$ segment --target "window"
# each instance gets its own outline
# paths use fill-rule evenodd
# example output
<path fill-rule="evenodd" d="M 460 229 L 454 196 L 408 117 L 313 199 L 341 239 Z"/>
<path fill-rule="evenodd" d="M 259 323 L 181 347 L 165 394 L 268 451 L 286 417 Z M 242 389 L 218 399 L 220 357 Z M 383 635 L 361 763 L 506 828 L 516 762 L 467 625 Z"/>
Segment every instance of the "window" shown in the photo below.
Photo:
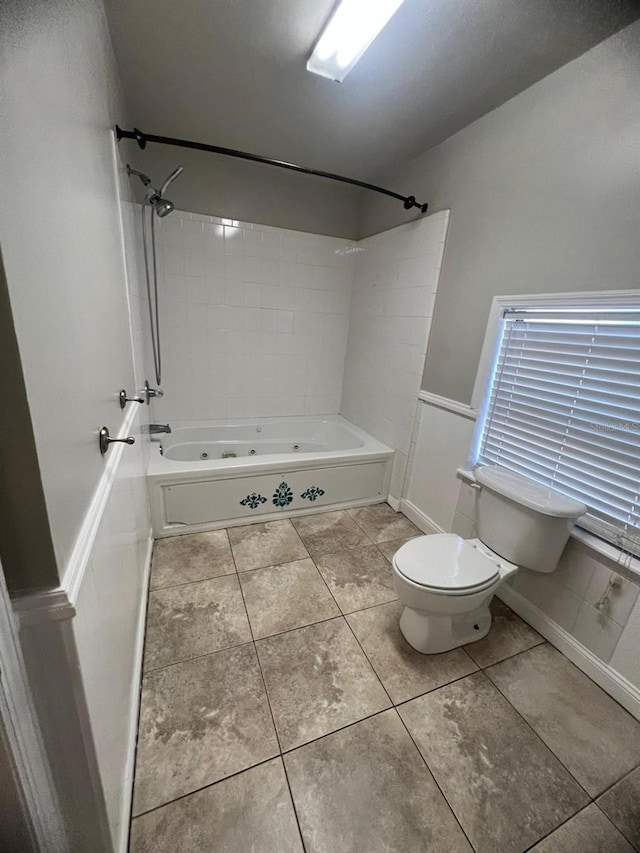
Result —
<path fill-rule="evenodd" d="M 590 297 L 581 302 L 574 296 L 569 302 L 566 297 L 563 305 L 555 296 L 539 304 L 501 305 L 497 345 L 478 427 L 474 462 L 499 464 L 586 503 L 589 512 L 578 524 L 626 551 L 638 552 L 638 528 L 640 524 L 640 301 L 635 295 L 607 302 Z"/>

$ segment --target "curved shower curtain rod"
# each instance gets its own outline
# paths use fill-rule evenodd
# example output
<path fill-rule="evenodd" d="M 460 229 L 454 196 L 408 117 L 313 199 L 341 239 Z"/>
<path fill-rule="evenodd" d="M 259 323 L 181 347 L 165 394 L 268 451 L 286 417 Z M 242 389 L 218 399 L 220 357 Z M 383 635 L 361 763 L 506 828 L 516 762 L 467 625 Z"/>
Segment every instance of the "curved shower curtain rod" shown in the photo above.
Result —
<path fill-rule="evenodd" d="M 140 148 L 144 149 L 149 142 L 206 151 L 274 166 L 292 171 L 324 178 L 348 184 L 373 191 L 402 201 L 405 209 L 418 208 L 423 214 L 428 210 L 428 204 L 417 202 L 414 196 L 405 196 L 373 184 L 319 170 L 311 169 L 294 164 L 228 148 L 203 143 L 151 134 L 147 134 L 136 128 L 131 131 L 123 130 L 116 124 L 116 134 L 118 141 L 124 138 L 136 140 Z"/>

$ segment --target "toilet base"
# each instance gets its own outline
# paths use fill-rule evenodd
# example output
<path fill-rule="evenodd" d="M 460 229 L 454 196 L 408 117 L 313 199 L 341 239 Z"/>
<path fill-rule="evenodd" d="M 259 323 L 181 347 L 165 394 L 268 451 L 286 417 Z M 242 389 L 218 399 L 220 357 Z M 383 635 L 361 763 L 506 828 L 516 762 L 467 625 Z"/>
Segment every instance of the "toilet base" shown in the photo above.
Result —
<path fill-rule="evenodd" d="M 492 619 L 489 607 L 490 598 L 482 606 L 471 612 L 452 615 L 438 615 L 418 611 L 405 605 L 400 618 L 400 626 L 402 634 L 410 645 L 422 654 L 435 654 L 445 652 L 463 645 L 482 639 L 490 630 Z"/>

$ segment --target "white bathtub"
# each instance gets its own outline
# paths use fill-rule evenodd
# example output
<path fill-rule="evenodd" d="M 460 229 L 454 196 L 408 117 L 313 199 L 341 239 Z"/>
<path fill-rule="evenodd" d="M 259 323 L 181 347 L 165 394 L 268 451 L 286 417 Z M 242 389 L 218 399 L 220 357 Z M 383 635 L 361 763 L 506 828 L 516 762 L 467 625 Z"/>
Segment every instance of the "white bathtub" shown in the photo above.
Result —
<path fill-rule="evenodd" d="M 216 423 L 174 424 L 172 433 L 153 443 L 149 471 L 149 485 L 154 534 L 158 537 L 248 523 L 253 519 L 267 520 L 378 502 L 387 497 L 393 451 L 340 416 L 312 418 L 263 419 L 233 425 Z"/>

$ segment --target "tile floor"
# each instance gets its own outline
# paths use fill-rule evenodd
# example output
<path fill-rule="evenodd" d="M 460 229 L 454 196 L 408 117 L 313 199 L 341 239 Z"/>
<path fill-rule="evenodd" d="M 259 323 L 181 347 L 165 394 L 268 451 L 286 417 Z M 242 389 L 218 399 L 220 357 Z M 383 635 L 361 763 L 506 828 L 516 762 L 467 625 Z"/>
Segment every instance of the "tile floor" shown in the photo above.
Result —
<path fill-rule="evenodd" d="M 422 656 L 405 644 L 398 627 L 400 608 L 394 592 L 389 561 L 397 548 L 420 531 L 385 504 L 159 540 L 153 556 L 130 846 L 131 853 L 303 853 L 614 853 L 640 852 L 640 725 L 498 599 L 492 605 L 494 620 L 490 634 L 475 644 L 436 656 Z"/>

